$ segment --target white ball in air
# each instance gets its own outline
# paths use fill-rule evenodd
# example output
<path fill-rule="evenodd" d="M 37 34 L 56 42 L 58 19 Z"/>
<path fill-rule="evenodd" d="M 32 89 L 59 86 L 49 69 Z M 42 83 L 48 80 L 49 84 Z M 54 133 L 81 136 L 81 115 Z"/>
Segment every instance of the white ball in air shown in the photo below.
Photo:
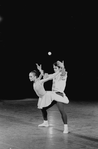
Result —
<path fill-rule="evenodd" d="M 53 53 L 49 52 L 48 51 L 48 55 L 51 55 Z"/>

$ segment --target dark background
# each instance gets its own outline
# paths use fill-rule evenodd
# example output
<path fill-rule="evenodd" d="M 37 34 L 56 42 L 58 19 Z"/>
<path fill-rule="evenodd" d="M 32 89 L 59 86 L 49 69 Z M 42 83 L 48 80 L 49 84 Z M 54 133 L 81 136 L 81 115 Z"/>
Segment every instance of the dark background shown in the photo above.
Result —
<path fill-rule="evenodd" d="M 97 35 L 97 19 L 98 21 L 96 4 L 88 3 L 90 4 L 78 4 L 72 3 L 68 5 L 64 3 L 61 4 L 57 3 L 54 4 L 49 2 L 45 3 L 24 3 L 17 3 L 13 2 L 13 3 L 4 4 L 0 4 L 0 14 L 2 19 L 3 19 L 0 23 L 0 99 L 20 99 L 37 97 L 33 89 L 32 84 L 29 80 L 28 76 L 29 72 L 36 68 L 35 63 L 41 63 L 45 71 L 49 73 L 53 73 L 52 65 L 55 61 L 60 60 L 64 60 L 66 69 L 68 73 L 67 85 L 65 91 L 70 100 L 78 100 L 92 101 L 97 100 L 98 96 L 97 94 L 98 86 L 98 72 Z M 52 81 L 45 83 L 45 88 L 50 90 Z M 52 52 L 51 56 L 47 55 L 48 51 Z"/>

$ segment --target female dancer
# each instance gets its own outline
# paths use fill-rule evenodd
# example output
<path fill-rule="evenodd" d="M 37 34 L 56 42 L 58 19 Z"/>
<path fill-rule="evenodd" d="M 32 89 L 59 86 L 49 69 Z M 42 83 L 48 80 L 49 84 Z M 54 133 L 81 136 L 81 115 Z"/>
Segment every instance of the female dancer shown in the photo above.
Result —
<path fill-rule="evenodd" d="M 41 78 L 44 74 L 42 69 L 41 68 L 41 64 L 39 67 L 37 64 L 37 67 L 40 72 L 41 73 L 39 77 L 37 75 L 36 71 L 33 71 L 29 73 L 29 77 L 30 81 L 34 81 L 33 87 L 35 91 L 39 98 L 38 103 L 38 108 L 41 109 L 44 120 L 44 122 L 38 126 L 43 126 L 47 127 L 49 126 L 47 118 L 47 109 L 51 107 L 52 106 L 57 103 L 57 105 L 61 114 L 63 122 L 64 122 L 64 129 L 63 133 L 68 133 L 68 128 L 69 127 L 65 127 L 65 125 L 67 126 L 67 117 L 65 112 L 64 103 L 68 104 L 69 102 L 68 98 L 66 97 L 64 93 L 62 94 L 64 95 L 58 95 L 60 94 L 54 91 L 45 91 L 44 86 L 44 82 L 45 82 L 54 78 L 58 76 L 59 74 L 59 77 L 60 75 L 61 77 L 64 72 L 64 67 L 61 68 L 61 67 L 55 66 L 55 70 L 56 69 L 55 73 L 49 75 L 45 78 L 41 79 Z M 56 68 L 57 67 L 57 70 Z"/>

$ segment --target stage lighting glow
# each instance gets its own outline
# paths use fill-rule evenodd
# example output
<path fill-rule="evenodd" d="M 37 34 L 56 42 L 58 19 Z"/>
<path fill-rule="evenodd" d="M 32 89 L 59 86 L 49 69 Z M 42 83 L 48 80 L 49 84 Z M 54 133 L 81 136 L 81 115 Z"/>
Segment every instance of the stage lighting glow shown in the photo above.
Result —
<path fill-rule="evenodd" d="M 51 55 L 53 53 L 49 52 L 48 51 L 48 55 Z"/>

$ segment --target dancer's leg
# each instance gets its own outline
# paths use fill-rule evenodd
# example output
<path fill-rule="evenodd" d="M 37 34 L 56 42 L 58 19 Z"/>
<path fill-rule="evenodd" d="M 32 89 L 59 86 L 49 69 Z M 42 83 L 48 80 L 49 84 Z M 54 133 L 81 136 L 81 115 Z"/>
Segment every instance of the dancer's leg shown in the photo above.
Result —
<path fill-rule="evenodd" d="M 47 116 L 47 110 L 48 109 L 45 108 L 41 109 L 41 110 L 44 121 L 42 124 L 41 124 L 37 126 L 44 127 L 48 127 L 49 126 Z"/>
<path fill-rule="evenodd" d="M 48 109 L 45 108 L 41 109 L 42 114 L 43 118 L 43 119 L 47 121 L 48 117 L 47 119 L 47 110 Z"/>
<path fill-rule="evenodd" d="M 57 106 L 61 114 L 62 119 L 64 124 L 67 124 L 67 116 L 65 110 L 65 104 L 61 102 L 57 102 Z"/>
<path fill-rule="evenodd" d="M 41 126 L 48 127 L 49 126 L 48 121 L 48 116 L 47 118 L 48 113 L 47 115 L 47 109 L 48 109 L 54 105 L 55 103 L 56 105 L 56 101 L 54 101 L 47 107 L 45 107 L 41 109 L 42 115 L 44 120 L 45 121 L 41 124 L 37 126 Z"/>
<path fill-rule="evenodd" d="M 63 133 L 68 133 L 68 128 L 67 121 L 67 117 L 65 109 L 65 104 L 61 102 L 57 102 L 57 106 L 61 114 L 62 119 L 64 124 L 64 129 Z"/>

